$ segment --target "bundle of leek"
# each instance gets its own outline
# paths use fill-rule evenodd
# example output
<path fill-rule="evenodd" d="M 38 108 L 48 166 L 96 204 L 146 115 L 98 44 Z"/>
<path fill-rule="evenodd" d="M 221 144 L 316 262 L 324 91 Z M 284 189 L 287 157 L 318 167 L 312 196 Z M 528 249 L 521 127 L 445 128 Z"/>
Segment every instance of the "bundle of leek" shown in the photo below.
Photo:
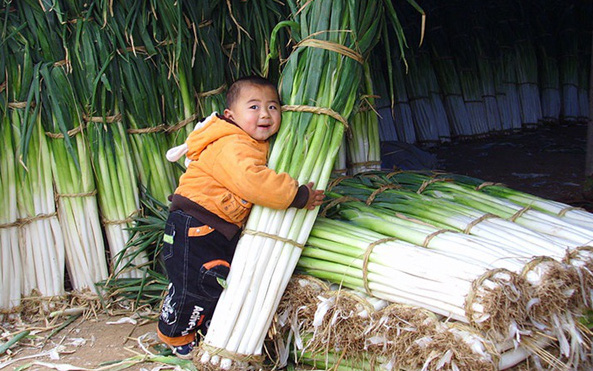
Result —
<path fill-rule="evenodd" d="M 442 199 L 436 199 L 405 190 L 395 189 L 385 184 L 379 176 L 375 174 L 365 179 L 343 179 L 331 189 L 341 195 L 359 198 L 374 208 L 386 213 L 416 220 L 436 226 L 477 236 L 488 241 L 489 253 L 502 248 L 500 259 L 518 258 L 523 264 L 516 273 L 521 273 L 534 287 L 533 299 L 529 311 L 530 320 L 542 331 L 546 331 L 559 339 L 568 338 L 576 344 L 569 345 L 567 340 L 561 341 L 562 353 L 576 361 L 582 359 L 583 338 L 579 333 L 576 317 L 582 315 L 582 309 L 588 301 L 583 290 L 590 287 L 584 278 L 588 273 L 576 264 L 568 264 L 563 261 L 568 243 L 562 243 L 543 234 L 535 232 L 511 222 L 490 214 L 486 214 L 470 207 Z M 374 186 L 362 185 L 370 180 Z"/>
<path fill-rule="evenodd" d="M 517 57 L 517 85 L 521 107 L 522 123 L 523 127 L 530 128 L 537 126 L 542 118 L 542 112 L 540 96 L 540 92 L 538 84 L 538 63 L 534 46 L 529 34 L 525 35 L 519 35 L 518 39 L 515 43 L 515 50 Z M 516 29 L 525 29 L 525 25 L 520 24 Z"/>
<path fill-rule="evenodd" d="M 377 113 L 374 106 L 375 100 L 371 78 L 369 63 L 367 62 L 364 66 L 365 75 L 363 92 L 356 110 L 353 114 L 349 122 L 349 131 L 346 137 L 346 142 L 348 165 L 350 174 L 355 174 L 367 171 L 380 170 L 381 163 L 380 158 L 379 122 Z"/>
<path fill-rule="evenodd" d="M 515 346 L 503 343 L 496 343 L 462 323 L 448 320 L 423 308 L 397 303 L 391 303 L 368 296 L 362 292 L 335 285 L 328 286 L 326 282 L 307 275 L 294 275 L 279 306 L 273 340 L 281 367 L 291 358 L 296 365 L 307 365 L 318 368 L 341 370 L 389 370 L 396 369 L 457 370 L 461 369 L 502 370 L 512 367 L 530 357 L 537 361 L 540 354 L 544 360 L 554 366 L 567 367 L 542 348 L 550 342 L 541 336 L 523 345 Z"/>
<path fill-rule="evenodd" d="M 561 119 L 568 123 L 575 123 L 579 115 L 579 103 L 578 94 L 579 78 L 578 67 L 579 63 L 578 54 L 578 39 L 574 11 L 574 7 L 567 7 L 562 9 L 565 14 L 562 15 L 562 22 L 560 32 L 561 37 L 559 62 L 560 72 L 560 83 L 562 91 L 562 104 Z"/>
<path fill-rule="evenodd" d="M 455 182 L 458 177 L 451 174 L 436 174 L 432 176 L 427 174 L 407 172 L 400 172 L 386 175 L 395 183 L 418 192 L 432 197 L 449 199 L 487 213 L 493 214 L 512 221 L 532 230 L 560 239 L 559 243 L 567 243 L 569 248 L 588 244 L 593 238 L 593 232 L 588 228 L 571 223 L 562 218 L 539 211 L 528 205 L 524 206 L 509 200 L 496 197 L 480 191 L 471 186 Z"/>
<path fill-rule="evenodd" d="M 72 87 L 68 76 L 58 75 L 56 80 L 65 89 L 61 99 L 70 104 L 72 122 L 80 122 L 82 114 L 77 109 L 81 104 L 85 111 L 84 117 L 90 152 L 87 156 L 91 162 L 98 193 L 98 201 L 110 252 L 111 274 L 122 274 L 122 277 L 137 276 L 138 272 L 126 269 L 124 273 L 120 272 L 131 260 L 137 265 L 144 264 L 145 258 L 141 256 L 136 258 L 137 252 L 122 253 L 129 238 L 128 228 L 132 225 L 132 217 L 138 212 L 139 206 L 136 173 L 132 162 L 130 145 L 118 109 L 113 91 L 120 91 L 117 82 L 121 80 L 118 74 L 117 60 L 114 54 L 114 48 L 107 34 L 100 31 L 101 27 L 93 18 L 75 23 L 79 30 L 74 38 L 70 39 L 73 60 L 72 67 L 76 85 Z M 106 279 L 106 273 L 94 282 Z M 80 102 L 74 98 L 73 87 Z M 104 249 L 100 256 L 105 257 Z"/>
<path fill-rule="evenodd" d="M 376 36 L 382 20 L 380 3 L 374 2 L 332 1 L 321 0 L 302 4 L 296 1 L 289 2 L 295 20 L 293 36 L 298 43 L 285 65 L 280 85 L 281 99 L 285 104 L 283 118 L 284 122 L 274 143 L 268 165 L 279 172 L 287 172 L 302 184 L 313 181 L 318 189 L 325 188 L 342 140 L 346 119 L 350 116 L 355 102 L 357 90 L 362 81 L 362 64 L 364 57 L 376 42 Z M 227 369 L 231 367 L 244 368 L 253 363 L 259 364 L 265 335 L 279 301 L 300 255 L 300 245 L 304 244 L 317 214 L 317 210 L 273 210 L 255 206 L 252 211 L 243 235 L 238 244 L 228 280 L 228 287 L 224 290 L 213 316 L 209 331 L 200 346 L 200 366 Z M 222 361 L 216 352 L 225 351 Z M 316 107 L 308 106 L 314 102 Z"/>
<path fill-rule="evenodd" d="M 453 136 L 460 138 L 465 138 L 474 135 L 475 131 L 471 124 L 469 113 L 463 98 L 459 72 L 455 65 L 455 60 L 451 54 L 451 50 L 445 29 L 441 25 L 431 29 L 430 34 L 435 41 L 431 44 L 431 57 L 434 68 L 443 96 L 451 132 Z"/>
<path fill-rule="evenodd" d="M 412 112 L 408 96 L 404 75 L 405 75 L 403 62 L 396 58 L 391 65 L 392 66 L 389 70 L 392 75 L 390 79 L 393 82 L 390 84 L 392 91 L 392 115 L 398 140 L 403 142 L 412 144 L 417 141 Z M 386 34 L 384 32 L 384 39 Z"/>
<path fill-rule="evenodd" d="M 0 286 L 0 312 L 17 310 L 21 301 L 21 285 L 22 279 L 21 258 L 20 251 L 18 247 L 18 228 L 17 221 L 18 215 L 16 203 L 16 165 L 14 157 L 14 142 L 8 118 L 3 111 L 1 126 L 2 141 L 4 150 L 0 154 L 0 173 L 1 177 L 0 182 L 1 199 L 4 206 L 0 215 L 0 238 L 1 243 L 0 258 L 2 266 L 2 272 Z"/>
<path fill-rule="evenodd" d="M 8 247 L 20 249 L 22 278 L 21 284 L 22 293 L 26 295 L 38 294 L 51 297 L 64 294 L 64 271 L 65 259 L 63 233 L 57 216 L 53 186 L 51 158 L 48 143 L 40 120 L 39 83 L 38 68 L 34 68 L 34 58 L 28 44 L 22 40 L 23 35 L 19 34 L 14 40 L 8 40 L 10 54 L 6 60 L 6 92 L 8 112 L 8 123 L 12 129 L 12 136 L 17 144 L 14 155 L 18 160 L 18 165 L 15 170 L 16 184 L 20 191 L 16 195 L 16 204 L 19 216 L 18 223 L 19 243 Z M 43 19 L 42 13 L 38 12 L 38 16 Z"/>
<path fill-rule="evenodd" d="M 298 269 L 316 277 L 326 279 L 389 301 L 422 307 L 441 315 L 469 324 L 497 343 L 502 350 L 509 341 L 529 347 L 533 341 L 539 341 L 538 332 L 557 339 L 562 353 L 570 364 L 578 364 L 584 360 L 588 342 L 580 332 L 573 305 L 569 300 L 549 300 L 546 295 L 550 295 L 552 285 L 547 286 L 527 275 L 523 277 L 505 269 L 495 268 L 496 262 L 489 266 L 479 250 L 470 255 L 454 243 L 447 246 L 439 242 L 427 248 L 387 237 L 397 235 L 410 239 L 415 232 L 400 225 L 389 225 L 381 220 L 394 221 L 383 216 L 379 219 L 367 213 L 361 213 L 353 221 L 355 225 L 341 221 L 318 218 L 298 264 Z M 368 228 L 386 230 L 388 234 L 375 233 Z M 561 289 L 552 292 L 563 294 Z M 508 258 L 513 260 L 512 251 Z"/>
<path fill-rule="evenodd" d="M 12 131 L 7 104 L 6 81 L 4 80 L 0 85 L 0 110 L 2 114 L 0 124 L 0 137 L 3 149 L 0 153 L 0 199 L 3 206 L 0 212 L 0 257 L 1 265 L 0 298 L 0 313 L 17 311 L 21 301 L 21 286 L 22 278 L 21 259 L 18 238 L 17 184 L 16 179 L 17 163 L 14 155 L 17 144 Z M 7 54 L 3 48 L 0 60 L 2 71 L 4 71 Z"/>
<path fill-rule="evenodd" d="M 466 323 L 486 332 L 498 341 L 516 336 L 530 327 L 527 321 L 527 304 L 530 298 L 530 286 L 517 274 L 499 267 L 481 253 L 466 254 L 462 247 L 450 249 L 451 244 L 438 242 L 427 248 L 393 237 L 396 233 L 411 240 L 422 233 L 417 230 L 405 229 L 368 212 L 351 210 L 342 210 L 341 215 L 350 219 L 350 223 L 338 220 L 318 218 L 299 261 L 297 269 L 316 277 L 326 279 L 389 301 L 418 306 L 447 317 Z M 379 233 L 368 228 L 371 224 L 391 234 Z"/>

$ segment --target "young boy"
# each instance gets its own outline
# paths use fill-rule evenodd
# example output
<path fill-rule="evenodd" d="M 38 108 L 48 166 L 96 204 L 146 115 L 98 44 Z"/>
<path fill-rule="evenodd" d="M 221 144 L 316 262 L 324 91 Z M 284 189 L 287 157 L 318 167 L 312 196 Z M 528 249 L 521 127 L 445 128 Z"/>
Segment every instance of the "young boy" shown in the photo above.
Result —
<path fill-rule="evenodd" d="M 276 209 L 286 209 L 290 207 L 313 209 L 321 203 L 324 196 L 322 190 L 313 190 L 313 183 L 302 185 L 285 173 L 278 174 L 266 166 L 269 147 L 268 139 L 278 131 L 281 123 L 281 108 L 277 88 L 269 81 L 256 75 L 236 80 L 227 91 L 227 107 L 224 111 L 224 116 L 212 116 L 203 127 L 193 131 L 186 139 L 188 164 L 187 170 L 180 178 L 179 185 L 171 199 L 170 213 L 165 228 L 163 256 L 170 283 L 159 320 L 157 333 L 160 339 L 172 348 L 174 354 L 182 358 L 191 358 L 190 353 L 196 343 L 196 331 L 205 334 L 222 289 L 219 280 L 227 277 L 236 245 L 253 204 Z"/>

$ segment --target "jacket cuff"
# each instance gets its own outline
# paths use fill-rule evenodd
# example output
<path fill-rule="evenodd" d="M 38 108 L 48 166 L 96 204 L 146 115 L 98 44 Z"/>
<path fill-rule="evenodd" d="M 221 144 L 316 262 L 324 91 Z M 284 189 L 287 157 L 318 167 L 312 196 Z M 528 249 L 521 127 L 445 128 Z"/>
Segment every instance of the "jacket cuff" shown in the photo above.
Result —
<path fill-rule="evenodd" d="M 289 206 L 290 207 L 294 207 L 300 209 L 304 208 L 306 205 L 309 198 L 309 190 L 306 185 L 301 185 L 298 189 L 294 199 L 293 200 Z"/>

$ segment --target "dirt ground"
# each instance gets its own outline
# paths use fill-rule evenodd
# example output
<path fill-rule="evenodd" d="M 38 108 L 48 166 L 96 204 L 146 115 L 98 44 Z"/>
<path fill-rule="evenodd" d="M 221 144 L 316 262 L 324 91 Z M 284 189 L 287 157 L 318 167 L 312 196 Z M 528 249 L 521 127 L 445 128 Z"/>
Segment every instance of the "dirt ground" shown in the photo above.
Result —
<path fill-rule="evenodd" d="M 584 180 L 584 170 L 586 135 L 586 126 L 582 125 L 542 127 L 532 131 L 469 142 L 448 144 L 428 150 L 437 157 L 439 169 L 455 173 L 474 176 L 487 181 L 502 182 L 513 188 L 577 206 L 587 206 L 591 205 L 581 196 L 581 187 Z M 155 353 L 162 349 L 155 341 L 155 320 L 143 318 L 133 318 L 133 313 L 107 313 L 99 311 L 81 316 L 62 330 L 49 337 L 55 327 L 64 323 L 67 317 L 62 317 L 31 323 L 20 323 L 10 326 L 0 322 L 0 345 L 24 329 L 31 330 L 30 336 L 20 341 L 6 353 L 0 355 L 0 369 L 13 370 L 23 369 L 32 370 L 102 370 L 107 369 L 148 370 L 174 369 L 176 367 L 159 362 L 141 361 L 150 352 Z M 126 365 L 112 363 L 132 357 L 137 358 Z"/>

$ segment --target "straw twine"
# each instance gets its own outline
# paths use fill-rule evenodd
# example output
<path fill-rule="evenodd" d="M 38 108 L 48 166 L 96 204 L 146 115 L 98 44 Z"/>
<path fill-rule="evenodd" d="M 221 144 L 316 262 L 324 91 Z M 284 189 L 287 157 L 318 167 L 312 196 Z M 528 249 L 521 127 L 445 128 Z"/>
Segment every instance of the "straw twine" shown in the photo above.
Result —
<path fill-rule="evenodd" d="M 248 229 L 245 229 L 241 234 L 245 234 L 267 238 L 285 243 L 291 244 L 292 245 L 302 250 L 304 248 L 304 244 L 301 244 L 291 239 L 286 238 L 271 234 L 265 232 L 252 230 Z"/>

